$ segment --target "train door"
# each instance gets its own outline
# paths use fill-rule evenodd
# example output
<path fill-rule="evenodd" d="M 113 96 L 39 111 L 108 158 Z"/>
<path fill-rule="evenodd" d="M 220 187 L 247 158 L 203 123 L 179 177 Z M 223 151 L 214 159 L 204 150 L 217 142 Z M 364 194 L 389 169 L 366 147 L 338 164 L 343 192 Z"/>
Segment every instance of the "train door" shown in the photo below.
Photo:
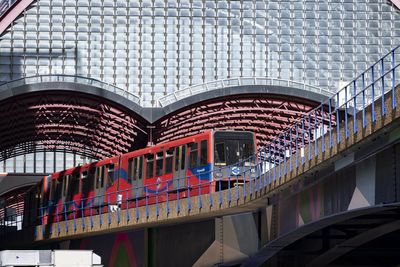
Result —
<path fill-rule="evenodd" d="M 128 180 L 131 185 L 131 192 L 132 198 L 140 197 L 143 196 L 143 156 L 139 156 L 137 157 L 128 159 Z"/>
<path fill-rule="evenodd" d="M 105 176 L 106 166 L 104 165 L 100 165 L 102 166 L 97 166 L 95 170 L 95 196 L 99 197 L 97 198 L 99 199 L 95 201 L 97 202 L 98 201 L 100 205 L 101 203 L 102 205 L 106 191 Z"/>
<path fill-rule="evenodd" d="M 186 145 L 182 145 L 175 148 L 175 157 L 174 180 L 174 188 L 181 188 L 186 187 Z"/>
<path fill-rule="evenodd" d="M 67 201 L 68 191 L 70 175 L 60 175 L 62 186 L 61 194 L 60 199 L 60 201 L 64 206 Z"/>
<path fill-rule="evenodd" d="M 68 204 L 70 213 L 70 217 L 71 216 L 75 215 L 76 217 L 79 213 L 77 212 L 79 209 L 81 205 L 81 191 L 80 174 L 79 169 L 74 169 L 74 170 L 71 174 L 68 181 L 69 183 L 67 198 L 69 200 Z"/>
<path fill-rule="evenodd" d="M 94 177 L 95 173 L 95 167 L 93 166 L 89 166 L 82 171 L 82 197 L 86 206 L 91 206 L 94 201 L 94 193 L 95 181 Z"/>
<path fill-rule="evenodd" d="M 146 178 L 145 184 L 147 188 L 145 193 L 149 193 L 152 188 L 154 188 L 154 179 L 153 179 L 155 175 L 154 168 L 155 158 L 154 154 L 146 154 L 145 157 L 146 162 L 145 163 L 146 169 L 145 176 L 145 180 Z"/>

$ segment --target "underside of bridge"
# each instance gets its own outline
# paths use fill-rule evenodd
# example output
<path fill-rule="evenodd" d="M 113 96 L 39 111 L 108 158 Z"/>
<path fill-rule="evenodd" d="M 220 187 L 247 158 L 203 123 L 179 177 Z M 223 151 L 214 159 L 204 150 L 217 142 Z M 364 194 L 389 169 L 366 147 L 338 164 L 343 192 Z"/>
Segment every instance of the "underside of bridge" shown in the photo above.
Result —
<path fill-rule="evenodd" d="M 268 260 L 265 266 L 311 266 L 315 267 L 322 266 L 398 266 L 400 249 L 400 245 L 398 241 L 400 237 L 400 210 L 398 207 L 386 208 L 382 207 L 368 214 L 364 214 L 340 221 L 324 228 L 309 234 L 283 249 L 274 256 Z"/>

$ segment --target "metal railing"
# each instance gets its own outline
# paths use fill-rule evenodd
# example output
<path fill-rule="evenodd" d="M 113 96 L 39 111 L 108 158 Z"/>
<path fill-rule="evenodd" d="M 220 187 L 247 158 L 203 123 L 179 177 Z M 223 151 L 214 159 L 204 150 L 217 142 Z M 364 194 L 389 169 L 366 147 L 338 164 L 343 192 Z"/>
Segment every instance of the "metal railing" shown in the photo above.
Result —
<path fill-rule="evenodd" d="M 4 13 L 5 14 L 8 10 L 8 9 L 12 7 L 18 0 L 0 0 L 0 20 Z"/>
<path fill-rule="evenodd" d="M 169 214 L 172 200 L 175 206 L 174 211 L 179 213 L 182 206 L 189 211 L 193 209 L 193 198 L 198 198 L 195 205 L 199 208 L 227 203 L 229 207 L 231 202 L 240 200 L 263 189 L 267 193 L 275 188 L 272 184 L 278 181 L 281 183 L 284 176 L 296 168 L 301 168 L 308 162 L 317 158 L 320 153 L 339 145 L 351 136 L 376 123 L 378 112 L 382 118 L 397 108 L 396 97 L 396 82 L 400 76 L 400 47 L 396 47 L 342 89 L 281 133 L 265 147 L 261 148 L 257 153 L 247 160 L 251 164 L 242 169 L 243 163 L 217 168 L 209 172 L 201 173 L 209 179 L 201 179 L 194 183 L 191 176 L 174 179 L 179 186 L 171 190 L 167 181 L 160 181 L 156 183 L 128 190 L 123 190 L 105 195 L 71 201 L 60 205 L 50 204 L 35 211 L 40 214 L 38 223 L 43 226 L 43 235 L 61 231 L 61 222 L 66 220 L 73 221 L 73 229 L 64 229 L 68 231 L 76 231 L 79 222 L 82 228 L 94 227 L 93 216 L 107 213 L 105 222 L 103 216 L 99 216 L 100 220 L 95 220 L 100 224 L 106 223 L 111 224 L 113 219 L 120 221 L 122 212 L 126 212 L 123 217 L 126 221 L 134 220 L 138 221 L 149 216 L 158 217 L 160 213 L 160 207 L 164 208 L 163 213 Z M 10 231 L 9 221 L 15 221 L 13 230 L 18 229 L 16 220 L 3 219 L 4 232 Z M 385 107 L 385 99 L 386 95 L 392 95 L 392 100 L 390 107 Z M 89 225 L 83 220 L 76 220 L 80 217 L 89 217 Z M 377 109 L 377 101 L 381 101 L 381 108 Z M 227 199 L 221 195 L 227 191 Z M 239 186 L 243 186 L 243 191 L 239 190 Z M 154 188 L 151 193 L 149 187 Z M 205 203 L 203 196 L 207 197 Z M 57 229 L 52 229 L 55 224 Z M 116 216 L 110 216 L 116 212 Z"/>
<path fill-rule="evenodd" d="M 159 101 L 160 106 L 163 107 L 182 99 L 187 97 L 209 91 L 230 87 L 252 85 L 264 85 L 283 86 L 296 88 L 314 92 L 322 94 L 330 97 L 333 93 L 327 90 L 318 87 L 295 81 L 280 79 L 261 77 L 235 77 L 237 78 L 232 78 L 213 81 L 202 84 L 195 85 L 187 87 L 181 90 L 177 91 L 160 98 Z"/>
<path fill-rule="evenodd" d="M 0 92 L 6 90 L 20 86 L 30 84 L 42 83 L 47 82 L 68 82 L 81 84 L 88 85 L 101 88 L 108 91 L 115 93 L 128 99 L 135 103 L 140 104 L 140 97 L 130 92 L 108 83 L 100 81 L 96 79 L 90 78 L 71 75 L 59 75 L 56 74 L 52 75 L 41 75 L 29 77 L 26 77 L 8 82 L 4 84 L 0 85 Z"/>

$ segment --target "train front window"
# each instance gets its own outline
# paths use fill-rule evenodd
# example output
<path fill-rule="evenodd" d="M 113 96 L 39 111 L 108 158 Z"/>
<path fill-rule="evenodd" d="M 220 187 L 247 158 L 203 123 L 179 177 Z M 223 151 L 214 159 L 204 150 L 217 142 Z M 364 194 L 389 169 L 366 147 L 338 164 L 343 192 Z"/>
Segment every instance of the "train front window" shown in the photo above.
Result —
<path fill-rule="evenodd" d="M 215 146 L 215 165 L 219 165 L 222 166 L 226 165 L 225 152 L 225 144 L 223 143 L 217 143 Z"/>
<path fill-rule="evenodd" d="M 251 161 L 250 157 L 254 154 L 254 146 L 251 140 L 232 140 L 228 139 L 223 142 L 216 143 L 215 148 L 215 165 L 220 166 L 230 165 L 243 162 L 247 162 Z"/>
<path fill-rule="evenodd" d="M 254 147 L 253 143 L 248 141 L 249 142 L 245 142 L 241 143 L 241 149 L 240 153 L 242 156 L 242 160 L 246 161 L 250 161 L 250 157 L 252 157 L 254 153 Z"/>

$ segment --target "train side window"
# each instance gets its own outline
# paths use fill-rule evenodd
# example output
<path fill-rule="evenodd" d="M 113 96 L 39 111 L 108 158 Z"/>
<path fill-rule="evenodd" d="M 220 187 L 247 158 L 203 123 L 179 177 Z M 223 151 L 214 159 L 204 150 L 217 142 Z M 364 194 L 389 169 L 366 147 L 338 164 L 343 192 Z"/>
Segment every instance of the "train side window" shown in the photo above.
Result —
<path fill-rule="evenodd" d="M 88 192 L 90 187 L 90 179 L 88 177 L 88 171 L 84 171 L 83 173 L 82 171 L 82 192 Z"/>
<path fill-rule="evenodd" d="M 136 158 L 135 159 L 135 177 L 136 177 L 135 179 L 141 180 L 143 176 L 142 174 L 143 172 L 143 157 L 141 156 Z"/>
<path fill-rule="evenodd" d="M 114 164 L 108 164 L 107 167 L 107 175 L 108 173 L 107 182 L 107 187 L 109 187 L 113 185 L 114 183 Z"/>
<path fill-rule="evenodd" d="M 56 190 L 58 181 L 57 183 L 57 180 L 52 179 L 51 182 L 51 186 L 50 195 L 49 199 L 52 200 L 55 198 Z"/>
<path fill-rule="evenodd" d="M 174 148 L 169 148 L 171 149 L 166 150 L 166 159 L 165 174 L 168 174 L 172 172 L 173 168 L 173 160 L 174 152 Z"/>
<path fill-rule="evenodd" d="M 181 146 L 182 148 L 182 154 L 180 156 L 181 170 L 184 170 L 185 168 L 185 164 L 186 150 L 186 146 L 185 145 Z"/>
<path fill-rule="evenodd" d="M 66 175 L 63 179 L 63 195 L 64 197 L 67 196 L 68 192 L 69 179 L 70 175 Z"/>
<path fill-rule="evenodd" d="M 59 176 L 57 183 L 56 194 L 57 199 L 60 199 L 61 195 L 62 197 L 63 181 L 63 176 Z"/>
<path fill-rule="evenodd" d="M 149 154 L 148 156 L 147 154 L 146 163 L 146 178 L 150 178 L 153 177 L 153 171 L 154 167 L 153 169 L 154 163 L 154 156 L 153 154 Z"/>
<path fill-rule="evenodd" d="M 95 177 L 96 181 L 96 189 L 103 188 L 104 186 L 104 166 L 100 166 L 96 168 L 96 173 Z"/>
<path fill-rule="evenodd" d="M 198 166 L 198 144 L 197 142 L 193 142 L 193 143 L 188 144 L 188 146 L 190 149 L 190 155 L 189 166 L 190 168 L 194 168 Z"/>
<path fill-rule="evenodd" d="M 222 141 L 222 143 L 217 143 L 215 146 L 215 165 L 226 165 L 225 152 L 225 145 Z"/>
<path fill-rule="evenodd" d="M 156 154 L 156 176 L 161 176 L 163 173 L 163 162 L 164 158 L 163 156 L 163 152 L 160 152 Z"/>
<path fill-rule="evenodd" d="M 134 166 L 135 168 L 134 162 L 134 158 L 129 158 L 128 161 L 128 182 L 132 183 L 135 179 L 136 181 L 136 176 L 134 175 L 135 173 Z"/>
<path fill-rule="evenodd" d="M 203 166 L 208 164 L 208 141 L 206 140 L 202 140 L 200 146 L 200 166 Z"/>
<path fill-rule="evenodd" d="M 79 183 L 79 174 L 72 174 L 71 189 L 71 194 L 74 195 L 79 193 L 80 192 Z"/>
<path fill-rule="evenodd" d="M 175 171 L 178 171 L 179 169 L 179 161 L 181 153 L 182 148 L 180 147 L 176 147 L 175 150 Z"/>

